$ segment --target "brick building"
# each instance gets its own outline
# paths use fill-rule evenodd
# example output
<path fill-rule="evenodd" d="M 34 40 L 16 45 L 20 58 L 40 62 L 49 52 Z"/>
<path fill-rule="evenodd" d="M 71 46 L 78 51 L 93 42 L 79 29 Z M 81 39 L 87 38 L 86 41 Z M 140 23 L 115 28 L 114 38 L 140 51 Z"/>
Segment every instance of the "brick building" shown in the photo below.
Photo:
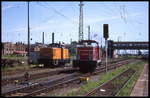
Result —
<path fill-rule="evenodd" d="M 23 56 L 26 56 L 27 55 L 26 46 L 25 44 L 21 42 L 17 42 L 15 45 L 15 49 L 14 54 L 19 54 Z"/>
<path fill-rule="evenodd" d="M 4 42 L 6 43 L 2 43 L 2 54 L 4 55 L 8 54 L 9 55 L 16 54 L 20 54 L 25 56 L 27 54 L 26 49 L 26 45 L 23 44 L 25 43 L 20 42 L 16 42 L 18 43 L 14 44 L 11 42 Z"/>
<path fill-rule="evenodd" d="M 4 55 L 9 54 L 13 54 L 15 50 L 15 45 L 11 42 L 4 42 L 6 43 L 2 43 L 2 54 Z"/>
<path fill-rule="evenodd" d="M 20 42 L 17 42 L 15 45 L 15 51 L 25 51 L 26 49 L 26 45 L 25 47 L 24 43 Z"/>
<path fill-rule="evenodd" d="M 17 42 L 14 44 L 11 42 L 4 42 L 6 43 L 2 43 L 2 54 L 4 55 L 9 54 L 7 55 L 15 54 L 19 54 L 23 56 L 27 56 L 28 46 L 28 45 L 21 42 Z M 40 51 L 40 48 L 45 47 L 45 45 L 44 47 L 42 43 L 38 43 L 36 42 L 35 44 L 31 44 L 30 47 L 30 51 Z"/>

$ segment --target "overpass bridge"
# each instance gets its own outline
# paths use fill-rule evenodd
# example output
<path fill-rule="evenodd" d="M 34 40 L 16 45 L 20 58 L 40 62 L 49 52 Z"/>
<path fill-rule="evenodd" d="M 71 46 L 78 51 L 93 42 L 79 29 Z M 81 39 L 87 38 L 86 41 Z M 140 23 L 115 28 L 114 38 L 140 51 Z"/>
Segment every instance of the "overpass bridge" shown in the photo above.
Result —
<path fill-rule="evenodd" d="M 144 50 L 147 50 L 149 46 L 148 43 L 149 42 L 114 42 L 113 44 L 113 48 L 116 49 L 124 49 L 137 50 L 142 50 L 140 49 Z"/>
<path fill-rule="evenodd" d="M 113 57 L 113 54 L 114 50 L 118 49 L 121 50 L 148 50 L 149 48 L 149 42 L 142 42 L 144 41 L 136 42 L 132 41 L 134 42 L 130 41 L 122 42 L 115 42 L 111 40 L 108 40 L 108 55 L 111 57 Z"/>

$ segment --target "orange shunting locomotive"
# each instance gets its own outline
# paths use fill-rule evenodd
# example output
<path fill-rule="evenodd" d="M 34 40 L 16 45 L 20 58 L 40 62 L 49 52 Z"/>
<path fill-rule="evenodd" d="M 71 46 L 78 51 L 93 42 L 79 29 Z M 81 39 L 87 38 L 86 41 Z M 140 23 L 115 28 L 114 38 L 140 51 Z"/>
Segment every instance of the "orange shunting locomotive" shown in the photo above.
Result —
<path fill-rule="evenodd" d="M 67 48 L 66 48 L 62 45 L 55 43 L 53 43 L 49 45 L 49 47 L 44 48 L 40 48 L 40 50 L 39 63 L 44 64 L 44 66 L 48 66 L 53 65 L 51 66 L 57 65 L 55 66 L 59 65 L 63 65 L 70 62 L 69 57 L 69 52 Z"/>
<path fill-rule="evenodd" d="M 79 67 L 80 71 L 83 72 L 93 72 L 96 68 L 97 66 L 101 64 L 100 49 L 99 45 L 97 44 L 99 43 L 94 40 L 83 40 L 79 42 L 79 45 L 77 45 L 76 50 L 76 60 L 73 60 L 73 67 Z"/>

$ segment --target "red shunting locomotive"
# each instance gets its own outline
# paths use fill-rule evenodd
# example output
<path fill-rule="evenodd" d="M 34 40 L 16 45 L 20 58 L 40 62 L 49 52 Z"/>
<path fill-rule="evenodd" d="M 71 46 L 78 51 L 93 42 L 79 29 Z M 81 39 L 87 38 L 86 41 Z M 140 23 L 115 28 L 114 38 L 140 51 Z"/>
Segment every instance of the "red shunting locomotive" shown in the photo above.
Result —
<path fill-rule="evenodd" d="M 97 44 L 99 43 L 94 40 L 83 40 L 79 42 L 79 45 L 77 45 L 76 50 L 76 60 L 73 60 L 73 67 L 79 67 L 80 71 L 84 73 L 89 72 L 93 72 L 96 68 L 97 66 L 101 64 L 100 49 L 99 45 Z"/>

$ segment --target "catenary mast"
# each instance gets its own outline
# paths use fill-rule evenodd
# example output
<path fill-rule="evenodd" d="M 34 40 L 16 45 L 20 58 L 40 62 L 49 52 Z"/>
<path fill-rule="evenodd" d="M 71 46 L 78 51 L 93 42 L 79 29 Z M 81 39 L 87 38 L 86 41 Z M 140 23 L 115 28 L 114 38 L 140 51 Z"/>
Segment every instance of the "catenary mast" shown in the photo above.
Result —
<path fill-rule="evenodd" d="M 79 41 L 83 40 L 83 4 L 81 0 L 79 6 L 80 6 L 80 10 L 79 21 Z"/>

